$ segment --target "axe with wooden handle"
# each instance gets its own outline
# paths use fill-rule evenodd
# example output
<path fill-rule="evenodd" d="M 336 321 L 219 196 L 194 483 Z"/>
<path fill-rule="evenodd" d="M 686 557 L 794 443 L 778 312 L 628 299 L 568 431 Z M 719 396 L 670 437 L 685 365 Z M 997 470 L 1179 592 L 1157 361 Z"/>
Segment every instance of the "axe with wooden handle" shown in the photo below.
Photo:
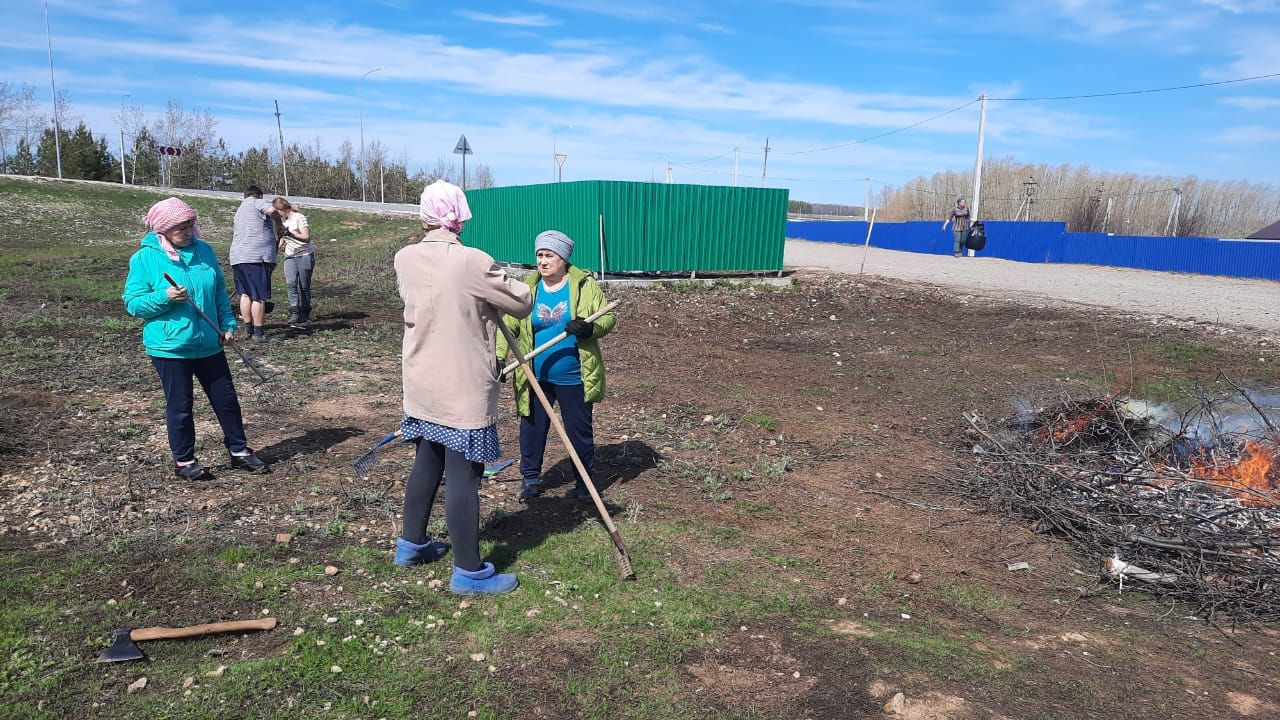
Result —
<path fill-rule="evenodd" d="M 164 639 L 173 639 L 202 636 L 207 634 L 274 629 L 279 621 L 273 617 L 252 620 L 223 622 L 182 628 L 152 627 L 136 629 L 122 628 L 114 630 L 111 645 L 102 652 L 97 661 L 98 663 L 123 662 L 146 659 L 145 655 L 135 643 L 141 641 Z"/>

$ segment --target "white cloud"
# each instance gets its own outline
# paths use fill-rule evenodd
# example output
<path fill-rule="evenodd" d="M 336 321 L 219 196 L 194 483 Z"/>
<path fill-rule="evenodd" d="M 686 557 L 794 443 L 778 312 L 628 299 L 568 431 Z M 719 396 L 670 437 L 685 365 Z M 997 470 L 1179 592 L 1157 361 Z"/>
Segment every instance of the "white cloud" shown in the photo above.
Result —
<path fill-rule="evenodd" d="M 1221 99 L 1220 103 L 1246 110 L 1262 110 L 1280 107 L 1280 97 L 1254 96 L 1238 96 Z"/>
<path fill-rule="evenodd" d="M 631 22 L 664 23 L 688 24 L 695 21 L 700 14 L 695 3 L 687 2 L 681 3 L 670 0 L 636 0 L 632 2 L 598 2 L 594 0 L 534 0 L 540 4 L 564 10 L 602 15 Z"/>
<path fill-rule="evenodd" d="M 646 61 L 617 48 L 611 52 L 527 53 L 459 46 L 435 35 L 401 36 L 360 27 L 310 26 L 304 30 L 312 40 L 304 49 L 273 42 L 281 33 L 290 34 L 289 27 L 261 31 L 219 19 L 202 24 L 200 43 L 158 43 L 145 40 L 75 40 L 69 52 L 95 58 L 120 56 L 238 68 L 256 72 L 284 73 L 296 81 L 304 77 L 358 79 L 367 69 L 386 63 L 387 71 L 369 77 L 368 84 L 391 80 L 415 82 L 482 95 L 549 99 L 618 107 L 661 108 L 679 112 L 748 113 L 772 118 L 812 121 L 851 126 L 886 127 L 905 125 L 964 101 L 953 97 L 852 93 L 835 86 L 783 81 L 758 81 L 694 56 Z M 312 47 L 342 47 L 344 53 L 315 59 Z M 395 48 L 394 60 L 388 60 L 388 48 Z"/>
<path fill-rule="evenodd" d="M 1216 142 L 1230 144 L 1240 144 L 1259 145 L 1280 142 L 1280 128 L 1257 125 L 1245 125 L 1225 129 L 1211 139 Z"/>
<path fill-rule="evenodd" d="M 458 10 L 457 14 L 461 16 L 478 22 L 525 27 L 548 27 L 560 24 L 560 22 L 544 14 L 525 14 L 511 13 L 504 15 L 498 15 L 476 11 L 466 10 Z"/>
<path fill-rule="evenodd" d="M 1273 27 L 1242 30 L 1227 34 L 1224 38 L 1226 54 L 1235 57 L 1234 61 L 1224 67 L 1210 69 L 1202 74 L 1208 79 L 1217 80 L 1264 75 L 1280 71 L 1280 34 Z"/>
<path fill-rule="evenodd" d="M 1275 12 L 1280 11 L 1280 3 L 1275 0 L 1196 0 L 1201 4 L 1210 6 L 1232 14 L 1242 14 L 1254 12 Z"/>

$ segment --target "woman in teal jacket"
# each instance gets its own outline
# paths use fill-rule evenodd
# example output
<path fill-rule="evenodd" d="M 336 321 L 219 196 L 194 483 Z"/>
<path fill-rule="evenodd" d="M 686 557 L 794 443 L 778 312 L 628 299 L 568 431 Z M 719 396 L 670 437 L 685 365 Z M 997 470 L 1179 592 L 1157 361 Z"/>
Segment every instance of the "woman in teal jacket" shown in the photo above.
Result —
<path fill-rule="evenodd" d="M 167 430 L 176 476 L 189 480 L 205 479 L 210 474 L 195 458 L 196 440 L 193 410 L 193 379 L 198 379 L 222 428 L 232 467 L 262 473 L 268 468 L 247 445 L 240 408 L 222 343 L 232 339 L 236 324 L 227 295 L 225 279 L 213 249 L 199 237 L 196 212 L 179 198 L 170 198 L 153 205 L 143 221 L 153 230 L 142 238 L 140 249 L 132 256 L 122 297 L 128 314 L 143 319 L 142 343 L 160 378 L 165 395 Z M 220 324 L 220 334 L 207 324 L 195 310 L 193 303 Z M 166 273 L 179 284 L 176 289 L 164 277 Z"/>

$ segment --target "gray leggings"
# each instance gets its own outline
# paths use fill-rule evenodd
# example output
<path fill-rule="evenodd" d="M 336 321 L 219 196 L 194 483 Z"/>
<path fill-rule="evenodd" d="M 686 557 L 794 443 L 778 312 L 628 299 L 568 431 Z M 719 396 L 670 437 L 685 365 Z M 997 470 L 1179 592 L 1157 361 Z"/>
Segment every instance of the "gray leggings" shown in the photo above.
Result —
<path fill-rule="evenodd" d="M 315 257 L 314 253 L 284 258 L 284 272 L 290 308 L 311 308 L 311 282 L 315 264 Z"/>
<path fill-rule="evenodd" d="M 406 483 L 403 539 L 420 545 L 427 541 L 426 529 L 442 475 L 446 483 L 445 518 L 454 554 L 454 564 L 464 570 L 473 571 L 481 569 L 478 544 L 479 524 L 478 492 L 484 469 L 484 464 L 467 460 L 465 456 L 438 443 L 418 438 L 415 461 Z"/>

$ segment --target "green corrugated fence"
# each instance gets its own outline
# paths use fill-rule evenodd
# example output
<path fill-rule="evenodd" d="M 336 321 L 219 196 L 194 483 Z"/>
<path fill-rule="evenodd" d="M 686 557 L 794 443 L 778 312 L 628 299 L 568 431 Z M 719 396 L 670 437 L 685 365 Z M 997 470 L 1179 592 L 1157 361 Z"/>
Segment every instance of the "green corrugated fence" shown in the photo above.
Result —
<path fill-rule="evenodd" d="M 612 181 L 581 181 L 467 191 L 467 196 L 474 218 L 465 225 L 464 242 L 487 252 L 500 262 L 532 264 L 534 237 L 543 230 L 558 229 L 576 240 L 572 262 L 586 270 L 600 270 L 600 230 L 603 217 L 605 272 L 773 271 L 782 269 L 788 198 L 787 189 L 773 189 Z"/>

